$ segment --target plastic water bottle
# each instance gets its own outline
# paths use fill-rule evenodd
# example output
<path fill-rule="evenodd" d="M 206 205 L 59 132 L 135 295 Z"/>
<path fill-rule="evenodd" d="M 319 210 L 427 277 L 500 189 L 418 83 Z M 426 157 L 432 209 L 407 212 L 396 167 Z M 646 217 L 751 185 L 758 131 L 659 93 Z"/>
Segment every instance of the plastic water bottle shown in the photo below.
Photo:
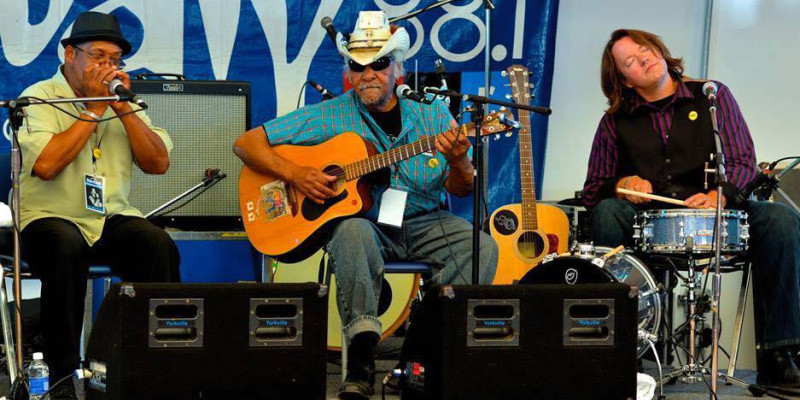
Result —
<path fill-rule="evenodd" d="M 33 354 L 33 360 L 28 367 L 27 372 L 29 379 L 29 400 L 39 400 L 43 399 L 43 395 L 49 390 L 49 368 L 43 359 L 43 355 L 40 351 Z"/>

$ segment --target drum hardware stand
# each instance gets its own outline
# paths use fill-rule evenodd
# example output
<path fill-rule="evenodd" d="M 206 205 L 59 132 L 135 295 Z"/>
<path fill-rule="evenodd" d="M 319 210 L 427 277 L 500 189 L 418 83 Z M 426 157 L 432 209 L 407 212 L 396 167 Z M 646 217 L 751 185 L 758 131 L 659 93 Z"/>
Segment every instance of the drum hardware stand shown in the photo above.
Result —
<path fill-rule="evenodd" d="M 688 276 L 685 278 L 679 275 L 676 276 L 683 281 L 682 285 L 687 288 L 686 302 L 687 308 L 687 324 L 683 328 L 689 330 L 688 339 L 689 344 L 688 353 L 688 362 L 683 367 L 672 372 L 663 377 L 660 382 L 662 385 L 666 382 L 678 377 L 682 383 L 696 383 L 704 381 L 702 375 L 711 375 L 711 372 L 704 366 L 697 363 L 696 334 L 697 321 L 703 319 L 703 316 L 697 314 L 697 281 L 699 277 L 696 271 L 696 261 L 693 257 L 693 237 L 687 236 L 685 246 L 688 257 Z M 681 349 L 675 349 L 676 352 Z M 671 335 L 675 333 L 670 332 Z"/>

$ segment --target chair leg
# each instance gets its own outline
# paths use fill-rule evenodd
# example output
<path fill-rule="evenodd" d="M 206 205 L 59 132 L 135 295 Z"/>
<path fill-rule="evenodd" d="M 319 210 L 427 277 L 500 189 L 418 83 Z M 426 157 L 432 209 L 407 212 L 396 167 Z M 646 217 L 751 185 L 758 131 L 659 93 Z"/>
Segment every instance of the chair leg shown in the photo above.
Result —
<path fill-rule="evenodd" d="M 17 378 L 18 374 L 16 362 L 16 351 L 11 322 L 11 317 L 8 308 L 8 299 L 5 282 L 5 270 L 0 266 L 0 317 L 2 325 L 2 331 L 4 343 L 9 377 L 12 385 Z"/>
<path fill-rule="evenodd" d="M 742 281 L 737 314 L 734 323 L 734 328 L 727 374 L 728 377 L 733 378 L 735 373 L 744 319 L 747 299 L 747 295 L 751 282 L 751 265 L 749 262 L 743 270 Z"/>
<path fill-rule="evenodd" d="M 347 359 L 348 361 L 347 352 L 347 340 L 346 336 L 342 330 L 342 346 L 341 350 L 342 354 L 341 359 L 342 360 L 341 377 L 342 382 L 344 382 L 346 377 L 347 371 Z"/>
<path fill-rule="evenodd" d="M 261 267 L 261 283 L 272 283 L 271 275 L 272 271 L 271 264 L 272 264 L 272 260 L 269 256 L 262 254 Z"/>

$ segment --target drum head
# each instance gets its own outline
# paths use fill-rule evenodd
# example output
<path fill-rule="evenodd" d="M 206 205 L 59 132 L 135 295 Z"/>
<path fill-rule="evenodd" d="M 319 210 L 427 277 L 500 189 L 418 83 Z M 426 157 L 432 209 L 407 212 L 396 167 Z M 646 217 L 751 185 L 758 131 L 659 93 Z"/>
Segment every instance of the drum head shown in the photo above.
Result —
<path fill-rule="evenodd" d="M 618 281 L 611 273 L 593 264 L 590 260 L 575 256 L 568 256 L 557 258 L 548 262 L 543 263 L 529 271 L 519 282 L 519 284 L 575 284 L 598 283 L 613 283 Z"/>

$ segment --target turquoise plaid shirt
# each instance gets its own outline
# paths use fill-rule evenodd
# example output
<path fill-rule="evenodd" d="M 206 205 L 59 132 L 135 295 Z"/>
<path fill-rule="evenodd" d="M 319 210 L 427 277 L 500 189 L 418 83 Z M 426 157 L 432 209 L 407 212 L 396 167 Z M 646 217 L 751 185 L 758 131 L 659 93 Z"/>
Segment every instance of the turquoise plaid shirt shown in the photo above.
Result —
<path fill-rule="evenodd" d="M 453 127 L 455 123 L 444 101 L 436 100 L 430 106 L 400 98 L 402 130 L 393 144 L 358 99 L 355 91 L 351 90 L 333 99 L 301 108 L 263 124 L 270 145 L 290 144 L 297 145 L 315 145 L 326 141 L 341 133 L 354 132 L 374 144 L 380 153 L 413 142 L 423 137 L 436 135 Z M 435 156 L 439 162 L 434 166 L 429 166 L 430 154 L 423 154 L 395 164 L 392 168 L 391 183 L 392 188 L 408 192 L 408 197 L 404 214 L 407 217 L 435 210 L 439 204 L 444 202 L 446 191 L 440 189 L 446 176 L 443 172 L 446 166 L 445 159 L 440 153 Z M 366 124 L 365 119 L 369 122 L 378 136 L 377 138 Z"/>

